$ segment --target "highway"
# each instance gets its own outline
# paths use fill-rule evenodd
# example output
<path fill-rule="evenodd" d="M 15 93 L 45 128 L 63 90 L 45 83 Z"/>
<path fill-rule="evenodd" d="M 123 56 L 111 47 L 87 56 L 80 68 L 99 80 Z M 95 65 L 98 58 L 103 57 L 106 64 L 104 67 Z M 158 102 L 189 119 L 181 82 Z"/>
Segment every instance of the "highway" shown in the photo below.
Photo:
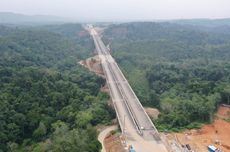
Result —
<path fill-rule="evenodd" d="M 100 59 L 102 68 L 105 75 L 108 86 L 110 91 L 110 95 L 116 112 L 120 127 L 122 131 L 123 138 L 125 138 L 126 144 L 127 146 L 132 145 L 137 152 L 167 152 L 166 148 L 162 141 L 158 132 L 154 125 L 145 111 L 139 100 L 130 86 L 128 82 L 114 59 L 110 54 L 110 53 L 102 41 L 96 30 L 90 25 L 89 31 L 94 41 L 95 47 L 96 50 Z"/>

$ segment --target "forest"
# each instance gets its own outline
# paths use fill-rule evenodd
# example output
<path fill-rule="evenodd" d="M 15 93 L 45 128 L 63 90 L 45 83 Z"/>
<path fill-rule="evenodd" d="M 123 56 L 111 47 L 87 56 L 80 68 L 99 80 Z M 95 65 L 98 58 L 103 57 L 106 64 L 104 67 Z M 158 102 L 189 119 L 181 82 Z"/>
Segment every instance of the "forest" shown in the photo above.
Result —
<path fill-rule="evenodd" d="M 178 22 L 161 22 L 157 23 L 151 22 L 138 22 L 118 24 L 111 25 L 104 30 L 103 39 L 106 43 L 110 45 L 113 54 L 140 100 L 144 106 L 157 107 L 161 113 L 158 120 L 154 121 L 160 131 L 179 131 L 186 128 L 198 128 L 204 123 L 208 123 L 212 121 L 215 112 L 221 103 L 230 104 L 230 24 L 223 25 L 224 22 L 216 23 L 211 26 L 207 26 L 201 22 L 197 25 L 191 25 L 192 20 L 184 25 L 182 21 Z"/>
<path fill-rule="evenodd" d="M 89 72 L 78 64 L 79 61 L 91 55 L 93 44 L 90 37 L 80 24 L 62 24 L 64 25 L 40 26 L 6 26 L 0 25 L 0 126 L 0 151 L 27 152 L 53 151 L 58 152 L 70 151 L 92 152 L 96 152 L 101 149 L 101 145 L 97 139 L 97 133 L 95 126 L 99 124 L 109 124 L 111 120 L 115 116 L 114 111 L 107 105 L 108 95 L 99 91 L 103 84 L 104 86 L 105 80 Z"/>
<path fill-rule="evenodd" d="M 66 151 L 97 152 L 102 148 L 97 138 L 96 126 L 100 124 L 110 124 L 115 115 L 114 111 L 107 103 L 109 96 L 104 93 L 100 92 L 100 88 L 105 84 L 105 80 L 88 71 L 79 65 L 79 61 L 92 55 L 94 47 L 93 42 L 88 33 L 80 24 L 61 24 L 57 25 L 21 26 L 9 25 L 0 25 L 0 147 L 0 152 L 10 151 L 15 152 L 31 152 L 50 151 L 61 152 Z M 199 128 L 202 124 L 211 122 L 218 107 L 221 103 L 230 104 L 230 36 L 229 25 L 214 24 L 213 26 L 197 25 L 191 25 L 180 21 L 171 23 L 163 22 L 156 23 L 152 22 L 139 22 L 116 24 L 104 27 L 103 40 L 110 45 L 112 53 L 143 105 L 145 106 L 158 108 L 162 114 L 154 122 L 160 131 L 179 131 L 186 128 Z"/>

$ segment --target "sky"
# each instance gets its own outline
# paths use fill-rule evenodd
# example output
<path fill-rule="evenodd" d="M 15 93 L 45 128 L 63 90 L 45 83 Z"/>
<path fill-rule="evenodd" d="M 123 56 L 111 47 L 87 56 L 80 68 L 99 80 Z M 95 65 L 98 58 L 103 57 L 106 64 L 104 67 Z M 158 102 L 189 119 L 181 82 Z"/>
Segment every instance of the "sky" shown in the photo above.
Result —
<path fill-rule="evenodd" d="M 28 15 L 52 15 L 64 17 L 74 19 L 78 21 L 123 21 L 130 20 L 128 21 L 143 20 L 181 19 L 202 18 L 230 18 L 230 0 L 0 0 L 0 12 L 9 12 L 20 13 Z"/>

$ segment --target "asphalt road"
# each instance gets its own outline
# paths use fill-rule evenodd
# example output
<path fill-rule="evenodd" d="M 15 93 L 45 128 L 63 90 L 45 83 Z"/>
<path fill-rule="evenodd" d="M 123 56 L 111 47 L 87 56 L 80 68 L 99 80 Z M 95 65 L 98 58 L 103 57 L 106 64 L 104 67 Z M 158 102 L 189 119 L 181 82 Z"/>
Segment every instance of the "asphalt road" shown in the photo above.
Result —
<path fill-rule="evenodd" d="M 106 79 L 107 83 L 109 87 L 110 93 L 116 112 L 122 132 L 123 136 L 126 140 L 127 146 L 132 145 L 137 152 L 167 152 L 166 148 L 161 140 L 158 132 L 154 125 L 146 113 L 139 100 L 133 91 L 125 77 L 114 59 L 110 54 L 108 50 L 105 46 L 97 32 L 93 27 L 89 28 L 90 33 L 93 38 L 96 50 L 101 61 L 101 63 Z"/>

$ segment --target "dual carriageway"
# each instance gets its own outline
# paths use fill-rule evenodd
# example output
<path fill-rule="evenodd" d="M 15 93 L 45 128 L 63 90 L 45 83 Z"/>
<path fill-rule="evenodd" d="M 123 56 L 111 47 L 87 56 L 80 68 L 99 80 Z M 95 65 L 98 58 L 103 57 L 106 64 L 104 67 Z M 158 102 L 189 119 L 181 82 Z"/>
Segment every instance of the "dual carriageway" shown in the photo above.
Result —
<path fill-rule="evenodd" d="M 94 41 L 96 51 L 101 62 L 101 65 L 106 78 L 106 81 L 110 91 L 110 95 L 115 109 L 123 137 L 124 137 L 127 145 L 131 145 L 135 148 L 137 152 L 167 152 L 165 145 L 164 145 L 156 128 L 147 114 L 144 109 L 139 100 L 130 86 L 127 80 L 121 71 L 119 67 L 113 57 L 111 56 L 109 51 L 102 41 L 99 34 L 97 32 L 91 25 L 89 31 Z"/>

